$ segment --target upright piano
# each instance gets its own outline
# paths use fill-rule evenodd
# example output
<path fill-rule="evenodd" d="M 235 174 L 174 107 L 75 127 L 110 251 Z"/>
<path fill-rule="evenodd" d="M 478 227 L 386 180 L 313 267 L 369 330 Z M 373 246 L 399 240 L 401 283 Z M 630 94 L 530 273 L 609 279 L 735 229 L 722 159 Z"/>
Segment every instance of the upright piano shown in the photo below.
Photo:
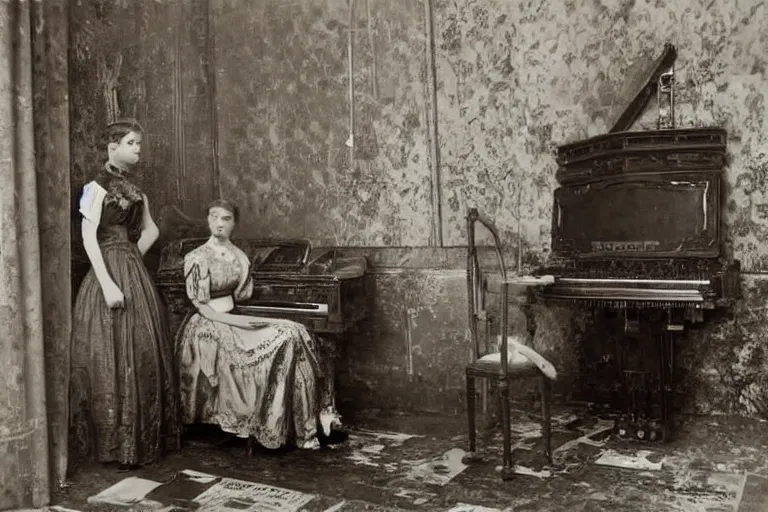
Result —
<path fill-rule="evenodd" d="M 366 261 L 363 256 L 345 253 L 343 248 L 312 247 L 311 241 L 298 239 L 240 239 L 232 241 L 250 258 L 254 292 L 250 299 L 237 305 L 236 312 L 248 315 L 290 319 L 304 324 L 314 333 L 325 336 L 341 335 L 352 329 L 367 316 L 368 303 L 365 285 Z M 207 238 L 194 237 L 171 241 L 163 247 L 155 277 L 157 286 L 171 310 L 172 317 L 178 320 L 193 307 L 186 295 L 184 269 L 184 255 L 206 242 Z"/>
<path fill-rule="evenodd" d="M 552 219 L 552 257 L 548 266 L 539 272 L 556 277 L 552 285 L 537 290 L 537 298 L 545 303 L 581 305 L 621 317 L 626 335 L 646 336 L 640 350 L 655 353 L 656 367 L 652 372 L 633 368 L 626 355 L 617 355 L 625 414 L 617 424 L 618 434 L 649 440 L 669 440 L 673 434 L 674 339 L 683 337 L 688 324 L 705 321 L 705 312 L 731 306 L 740 296 L 740 262 L 725 258 L 721 222 L 723 186 L 721 182 L 726 159 L 727 132 L 721 128 L 674 128 L 674 76 L 675 48 L 668 44 L 643 77 L 631 102 L 607 134 L 560 146 L 557 151 L 558 168 Z M 656 130 L 629 131 L 655 93 L 659 109 Z"/>

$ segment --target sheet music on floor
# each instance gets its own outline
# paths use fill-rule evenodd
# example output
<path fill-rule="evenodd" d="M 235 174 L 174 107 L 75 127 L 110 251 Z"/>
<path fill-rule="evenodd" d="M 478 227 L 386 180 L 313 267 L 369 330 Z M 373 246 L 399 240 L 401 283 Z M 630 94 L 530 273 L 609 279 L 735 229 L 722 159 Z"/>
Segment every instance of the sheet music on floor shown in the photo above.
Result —
<path fill-rule="evenodd" d="M 221 480 L 193 500 L 201 505 L 197 512 L 217 511 L 222 512 L 232 511 L 243 512 L 255 512 L 259 511 L 270 512 L 297 512 L 305 505 L 315 498 L 316 496 L 295 491 L 257 483 L 227 478 Z"/>

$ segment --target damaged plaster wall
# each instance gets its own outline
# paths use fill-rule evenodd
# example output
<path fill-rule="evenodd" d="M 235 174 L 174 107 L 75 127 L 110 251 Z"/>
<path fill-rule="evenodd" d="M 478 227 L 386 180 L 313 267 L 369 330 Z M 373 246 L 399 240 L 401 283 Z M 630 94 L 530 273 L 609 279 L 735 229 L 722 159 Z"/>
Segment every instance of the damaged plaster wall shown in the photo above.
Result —
<path fill-rule="evenodd" d="M 453 249 L 414 249 L 428 245 L 431 228 L 427 68 L 423 2 L 357 0 L 353 11 L 356 150 L 353 162 L 346 146 L 349 113 L 347 51 L 348 1 L 320 0 L 291 3 L 267 1 L 214 0 L 222 192 L 243 205 L 244 236 L 306 236 L 317 244 L 368 246 L 376 297 L 369 331 L 350 340 L 349 392 L 368 405 L 453 409 L 461 406 L 460 368 L 469 356 L 465 341 L 463 259 Z M 765 3 L 757 0 L 733 3 L 690 0 L 664 5 L 648 0 L 591 0 L 508 2 L 497 0 L 472 0 L 460 3 L 434 0 L 444 245 L 465 245 L 464 216 L 468 206 L 477 206 L 498 223 L 503 238 L 514 252 L 520 216 L 526 268 L 547 260 L 556 145 L 603 133 L 628 101 L 625 84 L 640 59 L 657 56 L 666 41 L 677 45 L 678 126 L 722 126 L 728 129 L 730 162 L 727 173 L 726 249 L 750 273 L 763 272 L 768 264 L 765 184 L 768 167 L 765 128 L 765 67 L 768 39 L 760 21 L 767 13 Z M 681 353 L 690 410 L 762 415 L 766 386 L 764 360 L 764 283 L 758 274 L 744 279 L 746 301 L 731 315 L 694 331 Z M 540 311 L 538 342 L 568 370 L 573 370 L 582 337 L 588 343 L 588 317 L 561 310 Z M 380 397 L 399 396 L 390 401 L 353 390 L 378 389 Z M 449 367 L 455 378 L 442 383 L 437 376 Z M 652 127 L 652 115 L 636 128 Z M 380 247 L 415 247 L 389 251 Z"/>

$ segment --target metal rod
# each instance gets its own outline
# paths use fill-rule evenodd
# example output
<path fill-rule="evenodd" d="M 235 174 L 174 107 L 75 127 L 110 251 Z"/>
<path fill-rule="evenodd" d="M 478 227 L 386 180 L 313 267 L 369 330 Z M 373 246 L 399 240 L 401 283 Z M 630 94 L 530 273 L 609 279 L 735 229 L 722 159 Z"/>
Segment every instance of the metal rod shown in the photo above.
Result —
<path fill-rule="evenodd" d="M 349 137 L 347 141 L 347 145 L 349 149 L 349 160 L 350 170 L 354 172 L 355 164 L 355 99 L 354 76 L 354 61 L 355 7 L 355 0 L 349 0 L 348 39 L 348 65 L 349 85 L 348 89 L 349 101 Z"/>
<path fill-rule="evenodd" d="M 367 28 L 369 44 L 369 50 L 371 54 L 371 90 L 374 101 L 378 101 L 378 89 L 377 66 L 377 57 L 373 27 L 373 19 L 371 15 L 371 2 L 374 0 L 366 0 Z"/>
<path fill-rule="evenodd" d="M 427 61 L 427 84 L 429 92 L 429 112 L 428 123 L 430 131 L 430 149 L 432 204 L 432 229 L 431 246 L 443 247 L 443 234 L 441 200 L 441 186 L 439 144 L 437 98 L 437 85 L 435 55 L 435 46 L 433 9 L 433 0 L 424 0 L 425 10 L 425 25 L 427 49 L 426 53 Z"/>
<path fill-rule="evenodd" d="M 220 174 L 219 151 L 219 133 L 217 103 L 215 44 L 215 32 L 213 26 L 213 15 L 212 2 L 209 0 L 206 22 L 207 37 L 206 39 L 207 73 L 209 84 L 210 117 L 211 133 L 212 169 L 213 192 L 214 198 L 222 198 Z"/>
<path fill-rule="evenodd" d="M 521 229 L 522 219 L 522 186 L 519 186 L 518 193 L 518 223 L 517 230 L 518 240 L 517 271 L 518 275 L 522 275 L 522 251 L 523 249 Z"/>
<path fill-rule="evenodd" d="M 182 75 L 182 52 L 181 31 L 185 25 L 181 21 L 183 17 L 182 7 L 179 5 L 176 10 L 177 22 L 174 35 L 174 48 L 175 58 L 173 76 L 173 119 L 174 141 L 174 162 L 176 166 L 177 186 L 177 195 L 182 211 L 187 211 L 187 196 L 185 188 L 186 182 L 186 173 L 184 157 L 185 150 L 184 146 L 183 133 L 184 129 Z"/>

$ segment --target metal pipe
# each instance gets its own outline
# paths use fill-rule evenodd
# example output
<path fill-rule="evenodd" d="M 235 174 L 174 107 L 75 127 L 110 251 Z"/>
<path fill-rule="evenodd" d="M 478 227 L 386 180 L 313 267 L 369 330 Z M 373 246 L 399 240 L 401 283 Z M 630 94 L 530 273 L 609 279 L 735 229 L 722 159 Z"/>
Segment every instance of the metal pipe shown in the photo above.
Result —
<path fill-rule="evenodd" d="M 518 194 L 518 224 L 517 229 L 518 243 L 517 266 L 517 272 L 518 276 L 522 274 L 522 252 L 523 248 L 521 228 L 522 222 L 522 185 L 519 185 Z"/>
<path fill-rule="evenodd" d="M 184 157 L 185 150 L 183 136 L 184 127 L 183 116 L 183 106 L 182 67 L 181 63 L 182 55 L 181 30 L 184 25 L 182 22 L 182 10 L 181 6 L 177 6 L 176 12 L 177 20 L 177 25 L 174 32 L 174 48 L 175 58 L 173 76 L 173 110 L 174 152 L 174 161 L 176 168 L 177 199 L 183 212 L 187 212 L 187 196 L 185 188 L 186 180 L 186 173 Z"/>
<path fill-rule="evenodd" d="M 207 73 L 209 85 L 210 116 L 211 138 L 212 164 L 213 192 L 214 198 L 222 198 L 220 174 L 219 149 L 219 133 L 217 103 L 215 44 L 215 33 L 213 25 L 213 15 L 212 2 L 209 0 L 208 5 L 206 27 L 207 33 L 206 44 L 207 66 Z"/>
<path fill-rule="evenodd" d="M 371 9 L 370 5 L 372 0 L 366 0 L 367 28 L 369 44 L 369 50 L 371 54 L 371 90 L 374 101 L 378 101 L 377 55 L 376 51 L 374 34 L 373 29 L 373 20 L 371 14 Z"/>
<path fill-rule="evenodd" d="M 432 191 L 432 229 L 431 246 L 443 247 L 443 234 L 441 200 L 441 184 L 439 150 L 438 118 L 437 105 L 437 80 L 436 75 L 433 0 L 424 0 L 425 10 L 425 16 L 427 71 L 427 84 L 429 92 L 429 108 L 428 120 L 430 144 L 431 185 Z"/>
<path fill-rule="evenodd" d="M 349 137 L 346 143 L 349 149 L 350 170 L 354 172 L 355 164 L 355 99 L 354 95 L 355 91 L 354 86 L 354 38 L 355 30 L 354 26 L 355 22 L 355 0 L 349 0 L 348 39 L 348 51 L 349 99 Z"/>

